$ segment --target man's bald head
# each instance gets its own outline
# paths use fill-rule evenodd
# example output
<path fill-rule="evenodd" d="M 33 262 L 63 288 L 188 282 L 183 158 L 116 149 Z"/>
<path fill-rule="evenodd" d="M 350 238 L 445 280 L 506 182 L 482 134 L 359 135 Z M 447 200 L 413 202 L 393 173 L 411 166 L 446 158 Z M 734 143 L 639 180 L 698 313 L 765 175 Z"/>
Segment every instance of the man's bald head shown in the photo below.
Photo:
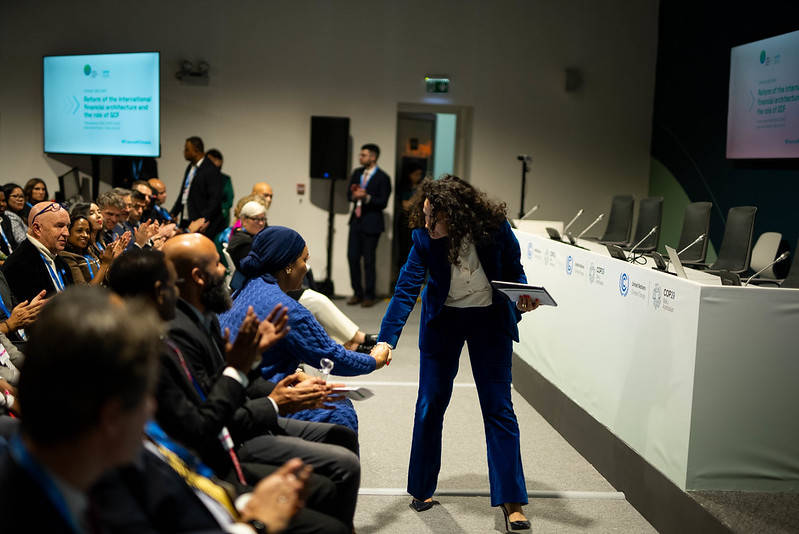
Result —
<path fill-rule="evenodd" d="M 220 261 L 215 244 L 210 239 L 199 233 L 178 235 L 168 240 L 163 249 L 164 254 L 174 265 L 177 272 L 180 297 L 202 312 L 210 311 L 218 313 L 226 311 L 231 305 L 230 292 L 225 279 L 226 268 Z"/>
<path fill-rule="evenodd" d="M 69 234 L 69 225 L 70 219 L 67 210 L 63 208 L 57 202 L 39 202 L 31 208 L 28 220 L 29 228 L 27 233 L 38 241 L 54 255 L 64 250 Z"/>
<path fill-rule="evenodd" d="M 156 195 L 156 204 L 161 205 L 165 202 L 167 193 L 165 184 L 161 180 L 157 178 L 152 178 L 148 180 L 148 183 L 152 189 L 154 197 Z"/>
<path fill-rule="evenodd" d="M 213 242 L 207 237 L 199 233 L 190 233 L 176 236 L 166 241 L 163 251 L 167 258 L 172 261 L 177 271 L 179 278 L 189 282 L 191 278 L 191 271 L 196 267 L 203 269 L 210 264 L 215 264 L 218 260 L 218 252 Z"/>
<path fill-rule="evenodd" d="M 268 210 L 271 204 L 273 197 L 273 191 L 270 185 L 264 182 L 259 182 L 254 185 L 252 190 L 252 194 L 257 194 L 261 195 L 266 198 L 267 206 Z"/>

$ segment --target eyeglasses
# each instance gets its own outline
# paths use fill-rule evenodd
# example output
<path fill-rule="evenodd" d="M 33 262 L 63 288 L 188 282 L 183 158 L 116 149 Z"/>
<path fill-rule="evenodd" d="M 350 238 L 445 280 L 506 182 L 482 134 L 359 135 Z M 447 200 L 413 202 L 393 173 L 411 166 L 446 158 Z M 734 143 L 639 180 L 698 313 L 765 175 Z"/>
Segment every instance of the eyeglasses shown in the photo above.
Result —
<path fill-rule="evenodd" d="M 266 218 L 260 218 L 246 217 L 246 218 L 255 222 L 265 224 L 266 222 Z"/>
<path fill-rule="evenodd" d="M 54 202 L 44 208 L 36 214 L 30 222 L 31 227 L 36 219 L 38 217 L 44 213 L 49 212 L 58 212 L 64 207 L 59 204 Z"/>

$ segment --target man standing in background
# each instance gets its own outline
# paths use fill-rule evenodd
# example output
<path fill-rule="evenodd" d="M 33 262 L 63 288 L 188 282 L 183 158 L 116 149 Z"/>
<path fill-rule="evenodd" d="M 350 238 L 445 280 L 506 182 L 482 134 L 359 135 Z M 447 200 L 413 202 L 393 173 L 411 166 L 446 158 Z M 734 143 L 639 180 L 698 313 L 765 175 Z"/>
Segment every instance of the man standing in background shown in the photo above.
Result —
<path fill-rule="evenodd" d="M 364 144 L 358 156 L 361 167 L 356 169 L 351 176 L 348 199 L 355 204 L 349 221 L 350 229 L 348 244 L 348 257 L 353 295 L 346 302 L 351 305 L 359 304 L 363 307 L 372 307 L 375 303 L 376 265 L 376 251 L 380 234 L 385 230 L 383 212 L 386 207 L 392 189 L 390 177 L 376 165 L 381 150 L 374 144 Z M 363 258 L 363 280 L 361 268 L 361 258 Z"/>
<path fill-rule="evenodd" d="M 222 217 L 222 203 L 224 187 L 224 181 L 219 170 L 205 155 L 203 142 L 201 138 L 194 136 L 186 140 L 184 148 L 184 157 L 189 163 L 185 171 L 180 192 L 171 211 L 172 216 L 178 220 L 180 228 L 188 228 L 190 223 L 201 220 L 208 225 L 201 228 L 201 232 L 212 239 L 227 225 Z"/>

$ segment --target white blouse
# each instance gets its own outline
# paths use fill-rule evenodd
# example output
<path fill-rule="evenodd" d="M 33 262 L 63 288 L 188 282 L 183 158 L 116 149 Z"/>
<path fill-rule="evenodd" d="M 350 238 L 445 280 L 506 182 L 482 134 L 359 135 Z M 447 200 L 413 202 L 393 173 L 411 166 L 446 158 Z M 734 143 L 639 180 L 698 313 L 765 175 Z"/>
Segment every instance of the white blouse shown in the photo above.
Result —
<path fill-rule="evenodd" d="M 470 242 L 465 242 L 459 255 L 459 265 L 451 265 L 451 284 L 445 305 L 458 308 L 491 306 L 492 302 L 492 288 L 482 267 L 474 244 Z"/>

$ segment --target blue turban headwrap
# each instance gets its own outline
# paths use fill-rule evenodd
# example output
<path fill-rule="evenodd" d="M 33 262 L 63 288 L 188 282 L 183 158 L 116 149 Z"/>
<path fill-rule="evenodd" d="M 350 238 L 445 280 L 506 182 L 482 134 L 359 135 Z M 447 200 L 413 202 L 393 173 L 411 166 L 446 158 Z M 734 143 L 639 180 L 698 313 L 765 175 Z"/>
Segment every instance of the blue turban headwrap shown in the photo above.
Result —
<path fill-rule="evenodd" d="M 290 265 L 300 256 L 306 245 L 304 239 L 295 231 L 289 228 L 280 226 L 269 226 L 258 233 L 255 237 L 249 254 L 241 261 L 239 271 L 248 278 L 254 278 L 267 273 L 273 273 Z"/>

